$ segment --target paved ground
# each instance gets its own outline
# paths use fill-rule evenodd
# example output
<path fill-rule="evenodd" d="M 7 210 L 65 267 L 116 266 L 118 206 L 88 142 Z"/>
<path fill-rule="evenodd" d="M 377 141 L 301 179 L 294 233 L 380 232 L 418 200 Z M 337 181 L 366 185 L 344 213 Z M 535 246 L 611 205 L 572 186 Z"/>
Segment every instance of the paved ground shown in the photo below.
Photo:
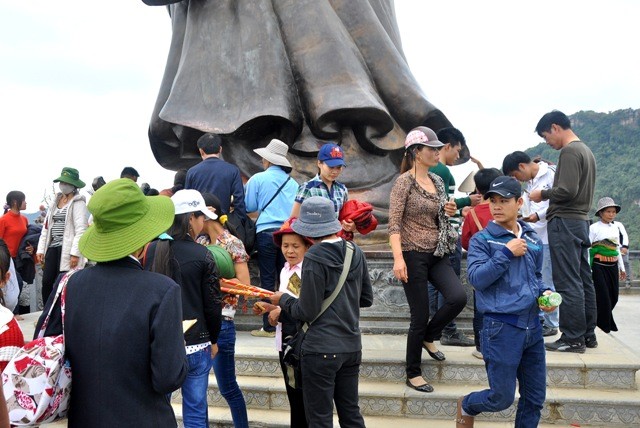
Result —
<path fill-rule="evenodd" d="M 619 301 L 613 312 L 616 323 L 619 329 L 619 332 L 612 332 L 611 336 L 621 341 L 634 351 L 636 355 L 640 356 L 640 294 L 625 294 L 620 296 Z M 601 332 L 598 334 L 605 334 Z"/>

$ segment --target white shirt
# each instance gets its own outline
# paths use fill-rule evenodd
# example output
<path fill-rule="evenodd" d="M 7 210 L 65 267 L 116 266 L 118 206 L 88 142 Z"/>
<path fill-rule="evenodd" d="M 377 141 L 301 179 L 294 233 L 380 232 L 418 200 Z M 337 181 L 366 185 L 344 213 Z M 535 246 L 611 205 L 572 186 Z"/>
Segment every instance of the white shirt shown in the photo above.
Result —
<path fill-rule="evenodd" d="M 621 247 L 620 242 L 620 236 L 621 232 L 618 227 L 619 223 L 614 222 L 610 223 L 603 223 L 602 221 L 598 221 L 590 226 L 589 233 L 589 238 L 592 243 L 607 239 L 617 244 L 619 252 Z M 618 261 L 619 271 L 625 272 L 624 264 L 622 257 L 618 257 Z"/>
<path fill-rule="evenodd" d="M 283 268 L 280 273 L 280 282 L 279 291 L 286 293 L 296 298 L 300 297 L 288 289 L 289 280 L 295 272 L 301 279 L 302 264 L 302 260 L 301 262 L 292 266 L 286 261 Z M 276 351 L 282 351 L 282 324 L 278 323 L 276 327 Z"/>
<path fill-rule="evenodd" d="M 549 166 L 547 162 L 539 161 L 539 170 L 535 177 L 526 183 L 526 191 L 523 195 L 524 204 L 523 205 L 523 212 L 528 215 L 536 213 L 540 220 L 534 223 L 528 223 L 539 236 L 543 244 L 548 245 L 547 223 L 546 214 L 549 204 L 549 200 L 544 200 L 540 202 L 534 202 L 529 199 L 529 194 L 535 190 L 546 190 L 552 188 L 555 174 L 556 166 Z"/>

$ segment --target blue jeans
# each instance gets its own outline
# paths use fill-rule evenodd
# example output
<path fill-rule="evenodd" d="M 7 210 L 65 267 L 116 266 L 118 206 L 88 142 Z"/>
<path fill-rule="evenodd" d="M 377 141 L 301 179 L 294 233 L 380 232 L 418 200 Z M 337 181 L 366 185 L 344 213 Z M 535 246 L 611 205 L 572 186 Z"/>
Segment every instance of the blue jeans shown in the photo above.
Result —
<path fill-rule="evenodd" d="M 552 272 L 551 258 L 549 246 L 548 244 L 543 244 L 543 260 L 541 272 L 543 281 L 546 287 L 550 288 L 551 290 L 556 291 L 553 283 Z M 558 328 L 559 326 L 559 308 L 552 312 L 547 312 L 541 311 L 540 313 L 544 323 L 547 327 Z"/>
<path fill-rule="evenodd" d="M 276 246 L 273 240 L 273 232 L 279 229 L 267 229 L 256 234 L 256 240 L 258 255 L 258 263 L 260 275 L 260 287 L 268 290 L 275 291 L 277 290 L 276 286 L 278 277 L 280 272 L 284 266 L 285 260 L 280 248 Z M 263 314 L 263 329 L 266 331 L 275 331 L 275 327 L 271 326 L 268 321 L 268 314 Z"/>
<path fill-rule="evenodd" d="M 483 412 L 498 412 L 506 409 L 513 403 L 515 395 L 516 379 L 518 380 L 520 397 L 517 408 L 515 423 L 515 428 L 534 428 L 538 426 L 546 393 L 546 366 L 544 345 L 541 326 L 527 329 L 522 329 L 495 319 L 488 315 L 484 316 L 481 345 L 488 378 L 489 389 L 471 393 L 463 398 L 462 407 L 470 415 L 474 416 Z"/>
<path fill-rule="evenodd" d="M 189 367 L 187 376 L 182 386 L 182 398 L 183 420 L 185 428 L 208 428 L 209 424 L 208 419 L 208 406 L 207 401 L 208 379 L 209 372 L 212 364 L 211 353 L 211 346 L 187 356 L 188 367 Z"/>
<path fill-rule="evenodd" d="M 443 296 L 430 281 L 428 284 L 429 302 L 429 310 L 430 314 L 434 314 L 445 304 L 445 300 Z M 449 255 L 449 260 L 454 271 L 458 278 L 460 278 L 462 253 L 461 242 L 460 238 L 458 238 L 455 251 Z M 456 333 L 457 329 L 456 323 L 454 319 L 444 327 L 441 333 L 450 336 Z"/>
<path fill-rule="evenodd" d="M 213 368 L 221 395 L 225 398 L 230 408 L 235 428 L 248 428 L 248 421 L 247 410 L 244 398 L 236 380 L 235 363 L 235 349 L 236 335 L 235 326 L 233 321 L 223 320 L 220 332 L 218 338 L 218 352 L 213 361 Z"/>

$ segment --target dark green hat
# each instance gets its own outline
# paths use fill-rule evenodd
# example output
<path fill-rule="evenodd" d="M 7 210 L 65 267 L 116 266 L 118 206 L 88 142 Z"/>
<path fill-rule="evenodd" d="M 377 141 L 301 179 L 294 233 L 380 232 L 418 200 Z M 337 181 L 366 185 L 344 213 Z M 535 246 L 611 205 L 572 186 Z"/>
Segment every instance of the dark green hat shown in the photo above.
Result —
<path fill-rule="evenodd" d="M 85 187 L 85 183 L 79 178 L 79 173 L 77 169 L 72 168 L 68 167 L 64 167 L 59 178 L 53 180 L 54 183 L 58 182 L 62 182 L 70 184 L 74 186 L 79 189 Z"/>
<path fill-rule="evenodd" d="M 140 188 L 130 179 L 124 178 L 111 181 L 97 190 L 91 198 L 87 206 L 93 217 L 93 223 L 84 233 L 80 239 L 79 246 L 80 251 L 87 259 L 99 262 L 118 260 L 136 251 L 168 229 L 172 225 L 174 218 L 174 205 L 170 198 L 163 196 L 145 196 Z"/>

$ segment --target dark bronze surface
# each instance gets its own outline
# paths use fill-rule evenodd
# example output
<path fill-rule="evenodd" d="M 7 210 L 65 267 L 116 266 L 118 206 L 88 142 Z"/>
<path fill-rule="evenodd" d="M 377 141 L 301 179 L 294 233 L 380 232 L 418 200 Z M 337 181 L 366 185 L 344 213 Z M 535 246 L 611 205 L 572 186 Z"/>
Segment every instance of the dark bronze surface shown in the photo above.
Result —
<path fill-rule="evenodd" d="M 245 177 L 261 170 L 260 159 L 251 149 L 264 146 L 274 137 L 289 143 L 294 171 L 293 175 L 300 183 L 317 173 L 315 158 L 318 148 L 327 141 L 337 142 L 344 148 L 348 166 L 339 179 L 349 187 L 350 199 L 364 200 L 374 205 L 381 224 L 385 224 L 389 193 L 394 178 L 398 173 L 406 131 L 422 124 L 436 130 L 451 125 L 447 118 L 427 100 L 411 72 L 403 54 L 392 0 L 205 0 L 176 2 L 144 0 L 149 5 L 166 5 L 174 28 L 165 71 L 149 128 L 149 137 L 153 153 L 160 164 L 168 169 L 187 168 L 200 161 L 196 146 L 197 138 L 205 132 L 219 133 L 224 139 L 223 158 L 238 165 Z M 384 233 L 382 229 L 369 239 L 378 242 Z"/>

